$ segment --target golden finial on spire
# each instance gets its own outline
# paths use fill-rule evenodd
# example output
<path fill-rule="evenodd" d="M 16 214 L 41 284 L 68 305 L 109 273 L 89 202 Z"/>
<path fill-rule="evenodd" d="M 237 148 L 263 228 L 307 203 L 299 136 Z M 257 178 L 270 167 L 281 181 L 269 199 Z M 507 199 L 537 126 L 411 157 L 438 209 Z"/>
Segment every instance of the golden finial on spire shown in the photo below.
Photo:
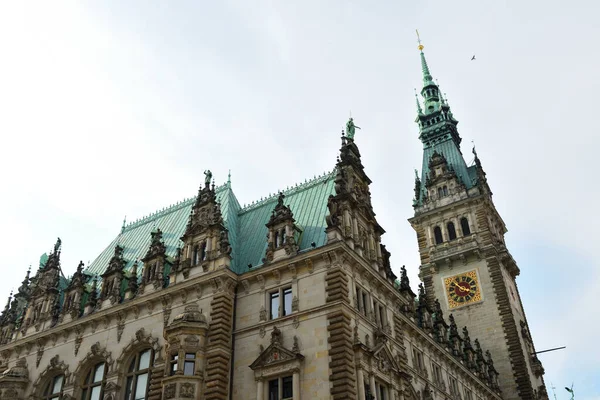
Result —
<path fill-rule="evenodd" d="M 416 29 L 416 32 L 418 40 L 419 46 L 418 44 L 418 48 L 421 52 L 422 51 L 424 47 L 421 42 L 419 34 L 418 29 Z"/>

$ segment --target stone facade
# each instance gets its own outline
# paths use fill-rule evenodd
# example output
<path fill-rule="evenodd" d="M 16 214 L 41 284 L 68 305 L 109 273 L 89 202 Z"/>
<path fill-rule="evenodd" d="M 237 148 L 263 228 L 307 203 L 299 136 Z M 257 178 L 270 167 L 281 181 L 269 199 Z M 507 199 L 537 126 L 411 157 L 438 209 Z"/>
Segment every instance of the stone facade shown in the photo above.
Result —
<path fill-rule="evenodd" d="M 534 351 L 514 279 L 518 269 L 503 246 L 501 231 L 487 224 L 500 221 L 490 200 L 475 189 L 454 192 L 453 197 L 435 204 L 423 199 L 418 187 L 413 220 L 422 261 L 418 294 L 412 291 L 404 266 L 399 278 L 391 271 L 390 254 L 382 243 L 383 230 L 371 206 L 370 183 L 353 136 L 344 136 L 334 172 L 252 207 L 236 210 L 234 197 L 211 184 L 210 170 L 182 222 L 180 205 L 170 211 L 142 238 L 146 220 L 124 227 L 119 238 L 86 270 L 81 262 L 71 279 L 60 278 L 60 239 L 49 256 L 41 260 L 39 269 L 30 279 L 30 272 L 0 317 L 0 399 L 80 399 L 84 400 L 293 399 L 413 400 L 542 398 L 541 364 L 527 354 Z M 449 308 L 443 279 L 448 275 L 476 270 L 482 299 L 453 311 Z M 433 226 L 466 216 L 471 221 L 473 234 L 436 243 Z M 310 202 L 299 207 L 299 190 L 311 191 Z M 261 261 L 257 264 L 239 265 L 245 259 Z"/>

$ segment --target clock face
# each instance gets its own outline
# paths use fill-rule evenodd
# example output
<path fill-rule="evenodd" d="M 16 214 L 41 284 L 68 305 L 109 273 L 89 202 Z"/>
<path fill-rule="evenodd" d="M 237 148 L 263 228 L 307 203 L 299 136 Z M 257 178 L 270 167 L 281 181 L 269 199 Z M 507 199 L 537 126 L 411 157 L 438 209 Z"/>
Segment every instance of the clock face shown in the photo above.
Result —
<path fill-rule="evenodd" d="M 481 294 L 477 272 L 475 270 L 460 274 L 450 277 L 444 278 L 444 284 L 450 309 L 468 304 L 481 301 Z"/>

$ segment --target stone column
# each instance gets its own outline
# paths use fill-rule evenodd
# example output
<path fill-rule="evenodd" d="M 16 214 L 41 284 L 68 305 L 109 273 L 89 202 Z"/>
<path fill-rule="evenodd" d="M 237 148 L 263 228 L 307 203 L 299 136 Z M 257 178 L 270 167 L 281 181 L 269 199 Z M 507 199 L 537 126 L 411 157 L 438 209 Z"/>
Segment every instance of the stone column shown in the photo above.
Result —
<path fill-rule="evenodd" d="M 293 375 L 293 400 L 300 400 L 300 387 L 299 370 L 294 370 Z"/>
<path fill-rule="evenodd" d="M 375 378 L 373 373 L 371 373 L 369 379 L 370 377 L 370 386 L 371 392 L 374 397 L 374 400 L 380 400 L 376 388 Z"/>
<path fill-rule="evenodd" d="M 256 378 L 257 386 L 257 391 L 256 400 L 263 400 L 264 395 L 263 386 L 263 379 L 261 378 Z"/>
<path fill-rule="evenodd" d="M 364 378 L 364 374 L 362 368 L 358 367 L 358 400 L 365 400 L 365 391 Z"/>

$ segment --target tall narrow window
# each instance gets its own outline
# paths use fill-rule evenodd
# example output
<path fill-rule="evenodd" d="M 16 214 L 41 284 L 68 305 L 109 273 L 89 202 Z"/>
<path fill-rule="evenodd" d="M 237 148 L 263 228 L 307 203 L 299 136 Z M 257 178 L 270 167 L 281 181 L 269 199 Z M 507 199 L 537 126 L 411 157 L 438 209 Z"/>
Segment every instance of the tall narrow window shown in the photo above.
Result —
<path fill-rule="evenodd" d="M 207 260 L 206 259 L 207 254 L 206 249 L 207 245 L 206 241 L 201 244 L 201 248 L 200 257 L 201 261 Z"/>
<path fill-rule="evenodd" d="M 443 238 L 441 228 L 438 226 L 437 225 L 434 229 L 434 233 L 435 241 L 436 244 L 440 244 L 443 243 Z"/>
<path fill-rule="evenodd" d="M 195 353 L 187 353 L 185 354 L 184 367 L 184 375 L 191 376 L 193 376 L 195 372 L 195 361 L 196 357 Z"/>
<path fill-rule="evenodd" d="M 282 245 L 285 245 L 286 241 L 286 239 L 285 228 L 283 228 L 280 233 L 280 237 L 281 237 L 280 241 Z"/>
<path fill-rule="evenodd" d="M 449 240 L 455 240 L 457 236 L 456 237 L 456 232 L 455 227 L 453 222 L 449 222 L 447 225 L 448 234 Z"/>
<path fill-rule="evenodd" d="M 444 196 L 448 196 L 448 190 L 447 186 L 443 186 L 443 194 Z"/>
<path fill-rule="evenodd" d="M 442 198 L 443 196 L 443 189 L 440 187 L 438 187 L 438 198 Z"/>
<path fill-rule="evenodd" d="M 64 375 L 57 375 L 53 379 L 49 381 L 46 387 L 42 398 L 45 400 L 60 400 L 61 398 L 64 379 Z"/>
<path fill-rule="evenodd" d="M 279 243 L 279 233 L 280 232 L 276 231 L 274 233 L 274 242 L 275 248 L 279 248 L 280 244 Z"/>
<path fill-rule="evenodd" d="M 271 319 L 275 319 L 279 317 L 279 313 L 280 299 L 279 291 L 274 292 L 270 293 L 270 317 Z"/>
<path fill-rule="evenodd" d="M 150 370 L 152 365 L 153 353 L 151 349 L 146 349 L 137 354 L 130 363 L 128 370 L 126 384 L 125 400 L 145 400 L 147 396 L 149 384 Z"/>
<path fill-rule="evenodd" d="M 176 374 L 178 367 L 178 354 L 176 353 L 171 355 L 170 364 L 170 374 L 171 376 Z"/>
<path fill-rule="evenodd" d="M 86 377 L 82 386 L 82 393 L 81 400 L 101 400 L 103 397 L 103 393 L 106 381 L 105 380 L 105 363 L 103 362 L 95 365 L 88 373 Z"/>
<path fill-rule="evenodd" d="M 195 247 L 194 245 L 193 256 L 193 265 L 195 265 L 199 263 L 199 248 L 197 244 Z"/>
<path fill-rule="evenodd" d="M 462 217 L 460 221 L 462 233 L 463 233 L 463 236 L 467 236 L 471 234 L 471 233 L 468 220 L 466 217 Z"/>
<path fill-rule="evenodd" d="M 292 313 L 292 288 L 290 287 L 288 288 L 283 289 L 283 305 L 282 309 L 283 313 L 283 316 L 288 315 Z"/>
<path fill-rule="evenodd" d="M 362 311 L 365 316 L 368 312 L 368 307 L 367 294 L 363 291 L 362 293 L 363 309 Z"/>

